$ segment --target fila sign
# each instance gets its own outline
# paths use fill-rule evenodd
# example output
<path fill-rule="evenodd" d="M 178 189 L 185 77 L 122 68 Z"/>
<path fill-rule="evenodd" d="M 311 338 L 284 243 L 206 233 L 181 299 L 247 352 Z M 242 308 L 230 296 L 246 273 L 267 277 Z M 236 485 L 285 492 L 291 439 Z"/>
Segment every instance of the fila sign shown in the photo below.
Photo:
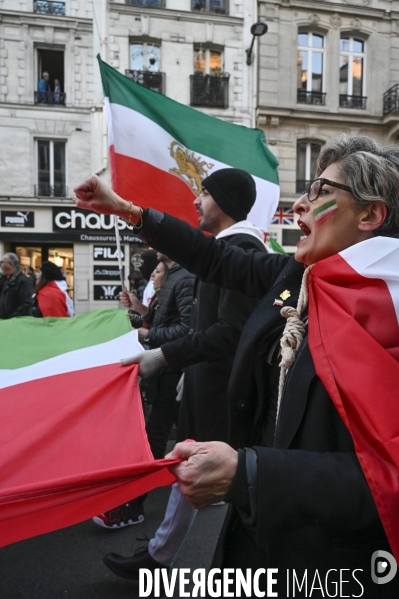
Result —
<path fill-rule="evenodd" d="M 91 211 L 83 210 L 76 208 L 65 208 L 53 207 L 53 231 L 114 231 L 114 216 L 99 214 Z M 126 222 L 122 219 L 118 217 L 118 229 L 122 231 L 127 228 Z"/>
<path fill-rule="evenodd" d="M 111 246 L 93 246 L 93 257 L 94 261 L 118 261 L 118 252 L 116 244 Z M 121 257 L 124 261 L 125 250 L 124 245 L 121 248 Z"/>

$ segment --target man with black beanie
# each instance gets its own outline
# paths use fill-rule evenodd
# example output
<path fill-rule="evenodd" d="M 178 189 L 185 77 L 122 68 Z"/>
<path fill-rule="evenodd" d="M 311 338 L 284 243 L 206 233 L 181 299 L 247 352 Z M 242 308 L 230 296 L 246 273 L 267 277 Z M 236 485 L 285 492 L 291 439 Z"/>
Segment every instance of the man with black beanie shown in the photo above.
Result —
<path fill-rule="evenodd" d="M 144 378 L 152 374 L 166 364 L 175 372 L 184 371 L 181 393 L 182 397 L 177 434 L 178 441 L 189 438 L 199 441 L 228 441 L 228 411 L 227 388 L 235 354 L 242 328 L 258 301 L 238 293 L 223 289 L 215 285 L 202 282 L 197 278 L 195 283 L 189 335 L 137 355 L 125 361 L 125 365 L 136 362 L 140 364 L 139 374 Z M 245 219 L 256 200 L 256 185 L 250 174 L 240 169 L 227 168 L 218 170 L 203 180 L 201 193 L 194 201 L 199 217 L 199 228 L 242 248 L 266 252 L 262 232 Z M 164 519 L 148 546 L 138 550 L 133 557 L 126 558 L 114 553 L 109 554 L 104 558 L 104 562 L 116 575 L 138 581 L 140 568 L 152 569 L 171 566 L 195 518 L 197 510 L 190 505 L 181 493 L 176 482 L 173 486 Z"/>

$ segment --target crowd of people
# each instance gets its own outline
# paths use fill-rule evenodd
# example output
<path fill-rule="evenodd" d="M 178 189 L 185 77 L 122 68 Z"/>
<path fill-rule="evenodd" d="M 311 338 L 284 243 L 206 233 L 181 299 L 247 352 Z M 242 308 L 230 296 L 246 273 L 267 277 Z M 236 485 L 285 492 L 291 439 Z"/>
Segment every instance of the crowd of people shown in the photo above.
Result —
<path fill-rule="evenodd" d="M 392 255 L 397 286 L 399 257 L 399 146 L 379 147 L 371 138 L 340 136 L 320 150 L 315 180 L 293 205 L 303 234 L 294 257 L 268 253 L 261 232 L 246 219 L 256 199 L 256 183 L 248 173 L 237 168 L 219 169 L 202 181 L 202 190 L 194 202 L 198 217 L 198 229 L 151 208 L 145 210 L 120 197 L 95 175 L 75 189 L 77 207 L 122 217 L 135 224 L 135 233 L 153 249 L 143 252 L 140 268 L 129 275 L 130 288 L 120 294 L 121 305 L 127 309 L 144 351 L 122 361 L 124 367 L 138 362 L 142 396 L 152 408 L 145 427 L 154 459 L 164 458 L 172 425 L 177 424 L 177 443 L 170 455 L 183 461 L 171 468 L 175 476 L 163 521 L 150 541 L 131 556 L 108 553 L 103 562 L 115 575 L 137 581 L 141 569 L 171 568 L 199 510 L 206 505 L 230 504 L 213 560 L 213 568 L 252 569 L 267 568 L 294 569 L 300 580 L 312 568 L 325 577 L 332 570 L 368 573 L 345 579 L 345 596 L 390 599 L 399 595 L 399 580 L 376 586 L 369 573 L 371 556 L 377 551 L 396 552 L 395 521 L 375 484 L 358 423 L 365 408 L 361 381 L 353 385 L 358 358 L 347 368 L 349 339 L 339 326 L 330 350 L 323 345 L 323 323 L 333 316 L 336 302 L 347 323 L 355 321 L 364 344 L 359 352 L 376 343 L 383 347 L 396 369 L 399 353 L 399 336 L 371 323 L 371 312 L 391 309 L 382 295 L 363 290 L 354 270 L 337 271 L 336 259 L 357 253 L 374 264 L 370 278 L 388 280 L 383 252 Z M 22 274 L 16 254 L 8 253 L 1 259 L 0 319 L 23 315 L 48 316 L 50 307 L 59 316 L 73 315 L 60 269 L 52 262 L 43 262 L 39 278 Z M 143 522 L 145 495 L 92 518 L 97 525 L 114 530 Z M 367 412 L 364 425 L 370 437 L 379 426 L 379 411 L 398 400 L 398 392 L 385 381 L 384 404 L 379 396 L 379 363 L 366 363 L 381 409 Z M 319 283 L 327 291 L 329 311 L 319 301 L 316 293 Z M 286 579 L 277 581 L 278 596 L 286 596 Z M 263 576 L 259 589 L 267 591 L 267 579 Z M 377 453 L 383 470 L 385 453 Z"/>
<path fill-rule="evenodd" d="M 219 170 L 203 181 L 203 190 L 196 202 L 200 227 L 214 233 L 208 236 L 175 218 L 152 209 L 143 209 L 120 197 L 95 175 L 75 189 L 77 207 L 115 215 L 135 223 L 135 233 L 157 250 L 196 275 L 193 305 L 188 335 L 154 346 L 123 363 L 138 362 L 141 377 L 150 377 L 166 367 L 175 372 L 185 371 L 183 396 L 178 423 L 179 442 L 190 436 L 196 443 L 177 442 L 170 456 L 183 460 L 171 469 L 176 477 L 163 523 L 147 546 L 128 558 L 111 552 L 103 561 L 116 575 L 138 581 L 140 569 L 170 568 L 198 508 L 222 501 L 230 504 L 212 565 L 229 571 L 275 567 L 283 571 L 294 569 L 300 581 L 310 569 L 324 579 L 330 571 L 358 573 L 345 579 L 344 596 L 398 597 L 399 583 L 396 577 L 378 587 L 370 575 L 370 557 L 380 551 L 397 553 L 396 509 L 386 509 L 397 502 L 398 465 L 388 440 L 362 452 L 364 440 L 371 439 L 384 420 L 381 401 L 392 410 L 398 391 L 379 379 L 380 364 L 370 361 L 362 371 L 360 354 L 352 360 L 351 339 L 344 336 L 349 322 L 355 322 L 365 356 L 376 343 L 385 350 L 380 355 L 397 372 L 398 333 L 379 330 L 369 317 L 376 311 L 391 311 L 396 295 L 363 292 L 354 268 L 336 272 L 341 257 L 372 265 L 366 280 L 386 278 L 389 289 L 394 289 L 384 263 L 386 254 L 396 283 L 399 254 L 399 147 L 379 147 L 371 138 L 341 136 L 321 148 L 315 180 L 293 205 L 303 234 L 294 257 L 266 253 L 263 247 L 240 247 L 234 237 L 252 237 L 245 219 L 253 201 L 254 187 L 248 174 L 236 169 Z M 332 351 L 319 340 L 320 329 L 328 325 L 328 311 L 318 314 L 320 296 L 332 314 L 344 315 L 344 326 L 333 327 Z M 360 381 L 352 381 L 360 373 L 369 376 L 381 407 L 377 408 Z M 278 596 L 287 596 L 286 581 L 278 578 Z M 380 473 L 392 462 L 391 478 Z M 259 589 L 267 592 L 267 579 L 264 575 Z M 348 298 L 356 298 L 352 307 Z"/>

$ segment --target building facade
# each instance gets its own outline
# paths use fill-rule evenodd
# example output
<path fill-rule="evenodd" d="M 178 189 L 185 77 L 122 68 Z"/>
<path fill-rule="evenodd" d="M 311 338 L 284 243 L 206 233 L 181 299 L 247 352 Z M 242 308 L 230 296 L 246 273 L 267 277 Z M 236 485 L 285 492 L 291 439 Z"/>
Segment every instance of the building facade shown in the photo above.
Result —
<path fill-rule="evenodd" d="M 89 1 L 65 0 L 0 0 L 0 252 L 13 251 L 19 254 L 22 266 L 38 268 L 43 260 L 50 259 L 65 269 L 70 293 L 74 300 L 77 313 L 116 305 L 115 299 L 120 289 L 114 226 L 111 218 L 87 213 L 76 208 L 71 199 L 74 186 L 94 172 L 107 179 L 109 175 L 106 125 L 103 110 L 103 94 L 96 57 L 98 53 L 112 66 L 138 82 L 183 103 L 238 124 L 253 126 L 256 95 L 255 64 L 247 66 L 245 50 L 251 43 L 250 26 L 256 21 L 257 3 L 252 0 L 97 0 Z M 120 219 L 119 226 L 125 272 L 137 267 L 144 247 Z"/>
<path fill-rule="evenodd" d="M 316 158 L 321 146 L 341 133 L 369 135 L 381 144 L 396 143 L 399 132 L 399 2 L 388 0 L 338 0 L 330 1 L 294 0 L 260 0 L 259 5 L 259 17 L 268 23 L 269 32 L 260 39 L 259 76 L 259 89 L 257 115 L 257 125 L 264 130 L 269 145 L 279 160 L 281 195 L 280 205 L 270 232 L 288 252 L 293 252 L 301 232 L 296 225 L 292 207 L 293 202 L 307 187 L 314 176 Z"/>

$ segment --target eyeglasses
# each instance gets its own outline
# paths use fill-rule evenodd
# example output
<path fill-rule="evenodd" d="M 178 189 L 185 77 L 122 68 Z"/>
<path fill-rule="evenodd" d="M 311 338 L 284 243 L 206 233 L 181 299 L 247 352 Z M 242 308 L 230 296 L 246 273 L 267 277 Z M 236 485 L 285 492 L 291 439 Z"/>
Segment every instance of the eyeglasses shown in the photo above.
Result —
<path fill-rule="evenodd" d="M 327 184 L 328 185 L 353 193 L 351 188 L 349 186 L 345 185 L 323 178 L 319 178 L 314 181 L 307 190 L 303 192 L 303 195 L 307 195 L 308 202 L 312 202 L 317 200 L 321 192 L 323 186 Z"/>

